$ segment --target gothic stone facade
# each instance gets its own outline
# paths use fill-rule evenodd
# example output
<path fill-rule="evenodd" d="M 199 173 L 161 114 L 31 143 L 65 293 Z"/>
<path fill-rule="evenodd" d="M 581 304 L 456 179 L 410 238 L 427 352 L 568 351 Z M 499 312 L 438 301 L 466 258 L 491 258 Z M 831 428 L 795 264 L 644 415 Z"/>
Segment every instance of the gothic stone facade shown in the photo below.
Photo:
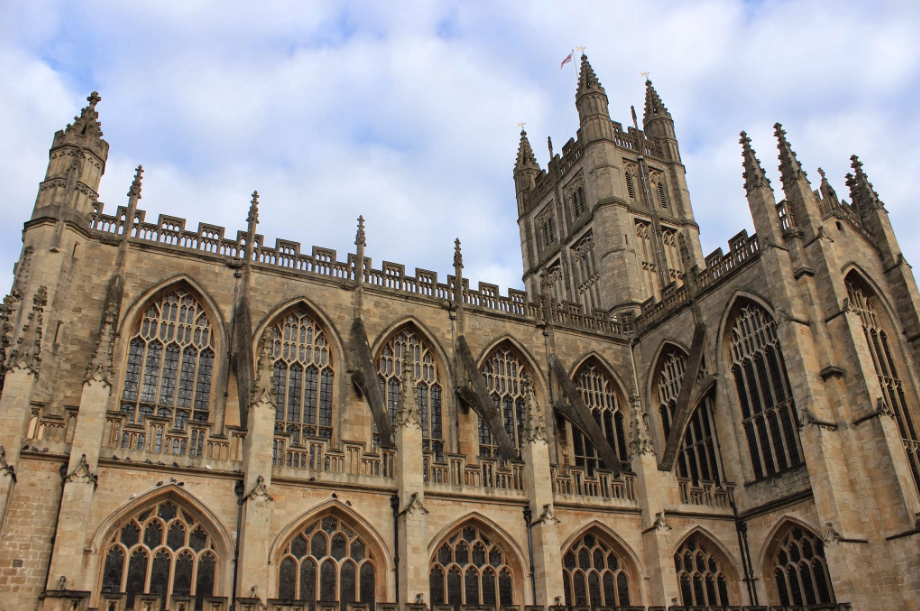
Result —
<path fill-rule="evenodd" d="M 229 238 L 222 227 L 202 224 L 192 232 L 180 218 L 162 215 L 151 223 L 140 208 L 140 167 L 123 206 L 106 215 L 96 194 L 109 152 L 98 122 L 96 93 L 73 124 L 56 134 L 2 317 L 3 386 L 0 403 L 0 609 L 246 610 L 546 607 L 776 607 L 920 609 L 920 449 L 918 399 L 920 296 L 882 203 L 855 156 L 847 204 L 823 177 L 815 190 L 777 124 L 782 194 L 780 202 L 742 133 L 743 178 L 757 235 L 732 238 L 728 252 L 701 253 L 672 117 L 649 81 L 642 130 L 611 121 L 604 89 L 584 56 L 576 99 L 581 128 L 542 170 L 523 132 L 514 172 L 526 290 L 502 296 L 494 285 L 469 286 L 457 242 L 453 274 L 441 282 L 433 272 L 385 262 L 377 269 L 366 255 L 362 221 L 353 254 L 338 253 L 279 239 L 271 248 L 257 232 L 259 195 L 253 194 L 247 229 Z"/>

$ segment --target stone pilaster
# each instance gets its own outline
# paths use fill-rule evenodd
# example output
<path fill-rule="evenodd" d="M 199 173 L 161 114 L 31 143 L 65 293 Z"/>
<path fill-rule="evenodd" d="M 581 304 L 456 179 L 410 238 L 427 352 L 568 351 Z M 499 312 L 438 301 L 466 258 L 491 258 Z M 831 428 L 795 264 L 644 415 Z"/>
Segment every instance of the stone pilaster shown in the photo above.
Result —
<path fill-rule="evenodd" d="M 554 514 L 554 502 L 546 422 L 541 408 L 536 401 L 533 386 L 528 380 L 525 384 L 525 423 L 522 456 L 525 463 L 524 476 L 531 514 L 535 518 L 528 526 L 531 532 L 533 547 L 533 568 L 536 587 L 536 600 L 531 603 L 543 607 L 553 605 L 558 597 L 565 597 L 562 581 L 560 543 L 557 525 L 559 521 Z"/>
<path fill-rule="evenodd" d="M 270 592 L 268 574 L 271 523 L 273 499 L 269 493 L 272 470 L 272 456 L 276 402 L 271 382 L 272 368 L 272 342 L 267 336 L 263 339 L 256 380 L 248 411 L 247 430 L 244 447 L 243 471 L 245 495 L 242 502 L 242 525 L 240 534 L 239 578 L 236 595 L 249 594 L 255 586 L 257 592 Z"/>
<path fill-rule="evenodd" d="M 415 363 L 406 351 L 403 355 L 400 393 L 398 402 L 396 435 L 397 453 L 397 483 L 400 508 L 398 518 L 399 566 L 398 570 L 400 599 L 400 609 L 417 600 L 429 601 L 427 510 L 424 506 L 424 490 L 421 422 L 416 393 Z"/>

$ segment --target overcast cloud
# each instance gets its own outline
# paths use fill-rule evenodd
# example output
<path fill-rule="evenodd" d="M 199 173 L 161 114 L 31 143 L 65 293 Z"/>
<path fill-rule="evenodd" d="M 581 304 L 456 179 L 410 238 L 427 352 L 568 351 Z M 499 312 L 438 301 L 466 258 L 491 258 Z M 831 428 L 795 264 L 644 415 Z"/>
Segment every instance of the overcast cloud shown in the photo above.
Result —
<path fill-rule="evenodd" d="M 340 261 L 353 249 L 356 216 L 366 216 L 368 253 L 377 268 L 385 260 L 437 271 L 442 281 L 450 269 L 454 236 L 463 240 L 467 278 L 521 288 L 521 265 L 512 172 L 522 120 L 543 168 L 547 162 L 546 137 L 552 136 L 557 152 L 576 131 L 574 71 L 558 65 L 574 47 L 583 45 L 608 95 L 612 119 L 630 124 L 630 104 L 643 111 L 643 71 L 648 71 L 675 121 L 705 254 L 744 228 L 753 231 L 742 185 L 739 130 L 747 129 L 776 189 L 780 189 L 772 124 L 781 121 L 815 187 L 821 165 L 842 198 L 850 153 L 859 154 L 894 223 L 908 262 L 920 261 L 915 194 L 920 170 L 920 126 L 915 103 L 920 85 L 920 2 L 884 2 L 731 0 L 602 2 L 248 1 L 53 2 L 0 0 L 0 113 L 7 118 L 0 139 L 6 158 L 0 165 L 0 288 L 9 287 L 21 246 L 21 225 L 30 215 L 54 132 L 73 120 L 92 89 L 101 92 L 100 119 L 111 149 L 100 197 L 109 213 L 124 203 L 135 165 L 146 167 L 141 207 L 154 222 L 158 214 L 182 216 L 193 231 L 201 221 L 225 226 L 229 237 L 244 228 L 250 193 L 257 188 L 262 196 L 260 231 L 270 246 L 278 238 L 338 249 Z"/>

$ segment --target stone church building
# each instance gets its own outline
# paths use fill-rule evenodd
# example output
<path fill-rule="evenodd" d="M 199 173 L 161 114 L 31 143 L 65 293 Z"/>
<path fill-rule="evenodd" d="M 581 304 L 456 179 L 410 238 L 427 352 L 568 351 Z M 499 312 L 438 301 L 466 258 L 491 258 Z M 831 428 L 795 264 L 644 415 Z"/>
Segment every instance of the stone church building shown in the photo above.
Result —
<path fill-rule="evenodd" d="M 514 170 L 525 292 L 465 279 L 459 240 L 450 276 L 370 258 L 361 218 L 352 254 L 277 238 L 271 247 L 258 231 L 259 199 L 254 192 L 245 230 L 235 232 L 141 210 L 142 170 L 139 166 L 125 201 L 104 206 L 96 197 L 108 154 L 93 93 L 79 116 L 54 138 L 0 322 L 0 610 L 340 611 L 707 608 L 920 609 L 920 295 L 883 204 L 855 155 L 844 202 L 821 171 L 820 183 L 811 183 L 780 124 L 775 125 L 782 186 L 774 191 L 745 133 L 741 134 L 742 177 L 756 234 L 738 233 L 723 250 L 702 254 L 674 122 L 651 82 L 646 82 L 644 116 L 625 127 L 610 118 L 605 90 L 584 55 L 575 100 L 581 123 L 575 136 L 541 169 L 523 131 Z"/>

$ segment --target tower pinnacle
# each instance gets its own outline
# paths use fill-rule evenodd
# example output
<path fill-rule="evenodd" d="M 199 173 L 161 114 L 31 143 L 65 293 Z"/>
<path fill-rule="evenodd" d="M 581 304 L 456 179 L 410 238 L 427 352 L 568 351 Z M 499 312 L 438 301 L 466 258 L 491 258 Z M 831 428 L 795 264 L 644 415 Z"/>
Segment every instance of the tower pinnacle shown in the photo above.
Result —
<path fill-rule="evenodd" d="M 103 135 L 101 128 L 101 124 L 98 120 L 98 112 L 96 108 L 97 103 L 102 100 L 101 96 L 95 90 L 86 98 L 89 104 L 81 110 L 81 114 L 74 118 L 74 123 L 67 126 L 65 130 L 65 137 L 92 137 L 101 139 Z"/>
<path fill-rule="evenodd" d="M 851 166 L 855 174 L 847 174 L 847 179 L 846 183 L 850 190 L 852 200 L 862 215 L 872 210 L 881 209 L 885 208 L 873 186 L 869 180 L 863 168 L 863 164 L 856 155 L 851 155 Z"/>
<path fill-rule="evenodd" d="M 757 188 L 770 187 L 770 180 L 767 178 L 760 162 L 751 146 L 751 140 L 748 136 L 745 131 L 742 131 L 740 141 L 743 149 L 742 153 L 744 170 L 743 177 L 745 180 L 745 189 L 748 193 Z"/>
<path fill-rule="evenodd" d="M 648 124 L 652 119 L 663 118 L 672 119 L 670 114 L 650 80 L 646 78 L 646 90 L 645 105 L 643 121 L 643 125 Z"/>
<path fill-rule="evenodd" d="M 141 199 L 142 183 L 143 174 L 144 170 L 142 165 L 139 165 L 136 169 L 134 178 L 127 194 L 129 198 Z"/>
<path fill-rule="evenodd" d="M 786 138 L 786 133 L 781 124 L 777 122 L 774 126 L 775 130 L 775 135 L 778 141 L 780 168 L 781 179 L 785 188 L 789 187 L 798 180 L 803 179 L 807 180 L 807 176 L 790 145 Z"/>
<path fill-rule="evenodd" d="M 587 56 L 583 54 L 581 57 L 581 66 L 580 70 L 578 88 L 576 95 L 578 97 L 590 93 L 600 93 L 605 95 L 605 91 L 598 79 L 593 69 L 588 60 Z"/>
<path fill-rule="evenodd" d="M 528 169 L 539 170 L 539 166 L 536 161 L 532 148 L 527 137 L 527 133 L 522 129 L 515 169 L 517 171 Z"/>
<path fill-rule="evenodd" d="M 357 228 L 355 244 L 357 246 L 362 246 L 366 247 L 366 237 L 364 223 L 365 220 L 362 214 L 357 219 L 358 221 L 358 228 Z"/>

